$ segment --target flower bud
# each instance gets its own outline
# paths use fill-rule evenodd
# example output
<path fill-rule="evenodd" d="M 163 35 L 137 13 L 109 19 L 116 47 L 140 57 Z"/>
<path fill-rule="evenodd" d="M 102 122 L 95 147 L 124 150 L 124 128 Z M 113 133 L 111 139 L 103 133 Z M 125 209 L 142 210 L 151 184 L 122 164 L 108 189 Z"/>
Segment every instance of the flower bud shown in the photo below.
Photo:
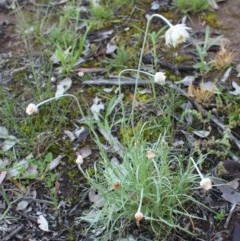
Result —
<path fill-rule="evenodd" d="M 120 183 L 119 182 L 115 182 L 113 185 L 113 189 L 116 190 L 118 190 L 120 187 Z"/>
<path fill-rule="evenodd" d="M 161 72 L 157 72 L 156 74 L 155 72 L 154 81 L 155 83 L 160 85 L 164 85 L 165 83 L 166 78 L 165 73 Z"/>
<path fill-rule="evenodd" d="M 150 151 L 147 151 L 146 156 L 148 159 L 152 159 L 155 158 L 156 154 L 152 151 L 148 150 Z"/>
<path fill-rule="evenodd" d="M 135 216 L 136 221 L 138 222 L 142 220 L 144 216 L 142 212 L 138 211 L 139 212 L 135 213 L 134 218 Z"/>
<path fill-rule="evenodd" d="M 203 178 L 200 183 L 200 187 L 204 189 L 206 191 L 210 190 L 212 187 L 212 182 L 210 178 Z"/>
<path fill-rule="evenodd" d="M 26 111 L 26 112 L 29 116 L 30 115 L 34 114 L 38 112 L 38 108 L 37 105 L 36 105 L 32 103 L 31 103 L 27 106 Z"/>
<path fill-rule="evenodd" d="M 76 164 L 82 165 L 83 163 L 83 159 L 82 155 L 78 155 L 76 160 Z"/>

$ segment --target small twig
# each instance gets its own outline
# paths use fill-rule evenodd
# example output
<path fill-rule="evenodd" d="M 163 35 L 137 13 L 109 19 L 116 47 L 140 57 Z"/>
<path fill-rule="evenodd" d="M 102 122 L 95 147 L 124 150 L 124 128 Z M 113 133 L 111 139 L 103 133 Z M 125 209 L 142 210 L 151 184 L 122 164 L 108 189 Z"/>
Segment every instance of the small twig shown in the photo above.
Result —
<path fill-rule="evenodd" d="M 39 4 L 37 3 L 33 0 L 29 0 L 29 2 L 35 6 L 43 7 L 56 6 L 64 4 L 68 1 L 66 0 L 55 3 L 43 4 Z"/>
<path fill-rule="evenodd" d="M 127 78 L 119 82 L 119 80 L 117 79 L 103 79 L 91 80 L 83 81 L 82 83 L 86 85 L 121 85 L 119 86 L 126 85 L 135 85 L 137 80 L 129 78 L 128 80 Z M 138 83 L 138 85 L 148 85 L 152 83 L 149 81 L 139 80 Z"/>
<path fill-rule="evenodd" d="M 106 71 L 105 70 L 104 68 L 77 68 L 73 70 L 75 71 L 73 72 L 91 73 L 102 72 Z"/>
<path fill-rule="evenodd" d="M 224 229 L 225 227 L 227 229 L 231 218 L 237 204 L 235 202 L 234 205 L 233 203 L 229 213 L 225 223 L 224 225 Z"/>
<path fill-rule="evenodd" d="M 194 67 L 185 65 L 178 65 L 165 62 L 161 61 L 159 61 L 159 63 L 161 67 L 169 69 L 175 71 L 193 71 L 194 69 Z"/>
<path fill-rule="evenodd" d="M 2 239 L 2 241 L 7 241 L 11 240 L 14 236 L 24 228 L 24 225 L 22 224 L 17 228 L 15 229 L 9 234 Z"/>
<path fill-rule="evenodd" d="M 53 205 L 53 202 L 45 200 L 37 199 L 38 198 L 27 197 L 23 197 L 22 200 L 24 200 L 28 201 L 28 200 L 33 202 L 44 203 L 51 205 Z"/>
<path fill-rule="evenodd" d="M 11 71 L 11 75 L 18 73 L 27 69 L 30 65 L 31 64 L 26 64 L 25 66 L 15 69 Z"/>
<path fill-rule="evenodd" d="M 37 223 L 37 218 L 35 217 L 30 216 L 24 213 L 20 212 L 16 210 L 15 211 L 15 212 L 22 216 L 23 217 L 24 217 L 28 220 L 33 221 L 31 222 Z"/>

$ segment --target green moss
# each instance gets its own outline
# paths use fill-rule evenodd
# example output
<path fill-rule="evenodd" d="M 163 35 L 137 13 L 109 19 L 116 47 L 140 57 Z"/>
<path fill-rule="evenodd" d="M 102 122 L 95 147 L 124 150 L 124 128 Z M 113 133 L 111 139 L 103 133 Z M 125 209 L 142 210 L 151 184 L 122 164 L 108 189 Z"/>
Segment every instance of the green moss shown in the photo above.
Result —
<path fill-rule="evenodd" d="M 187 13 L 196 13 L 204 11 L 209 9 L 209 1 L 207 0 L 193 0 L 189 1 L 183 0 L 173 0 L 173 5 L 179 9 L 182 12 L 186 14 Z"/>
<path fill-rule="evenodd" d="M 217 173 L 219 177 L 221 177 L 226 174 L 227 174 L 227 171 L 224 166 L 222 161 L 218 163 L 217 168 Z"/>
<path fill-rule="evenodd" d="M 151 142 L 157 139 L 161 133 L 161 129 L 160 126 L 153 128 L 152 129 L 153 123 L 150 122 L 146 123 L 142 122 L 138 122 L 133 128 L 129 127 L 121 127 L 120 131 L 120 135 L 121 143 L 124 145 L 128 145 L 131 140 L 134 139 L 135 134 L 138 133 L 143 133 L 142 135 L 145 141 L 147 141 Z"/>
<path fill-rule="evenodd" d="M 144 94 L 138 93 L 136 97 L 137 101 L 143 102 L 150 101 L 148 100 L 152 99 L 152 95 L 150 94 Z"/>
<path fill-rule="evenodd" d="M 209 11 L 209 12 L 202 14 L 201 19 L 207 22 L 207 24 L 213 28 L 217 28 L 216 29 L 220 28 L 220 24 L 218 20 L 218 16 L 217 16 L 216 12 L 213 12 Z"/>
<path fill-rule="evenodd" d="M 182 79 L 180 76 L 177 76 L 173 74 L 169 73 L 168 75 L 167 73 L 167 78 L 172 81 L 174 81 L 172 82 L 178 81 Z"/>
<path fill-rule="evenodd" d="M 191 62 L 189 63 L 194 64 L 192 62 L 192 58 L 190 56 L 182 55 L 177 55 L 176 57 L 175 55 L 174 62 L 177 64 L 182 64 L 183 62 L 187 64 L 187 63 Z"/>

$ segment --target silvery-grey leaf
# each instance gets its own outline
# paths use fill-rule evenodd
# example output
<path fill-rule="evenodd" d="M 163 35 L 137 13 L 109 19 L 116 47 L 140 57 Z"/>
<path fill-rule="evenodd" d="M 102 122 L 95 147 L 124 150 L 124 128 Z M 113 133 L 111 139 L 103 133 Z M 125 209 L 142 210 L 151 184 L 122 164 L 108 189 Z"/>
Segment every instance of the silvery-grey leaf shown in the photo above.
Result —
<path fill-rule="evenodd" d="M 200 131 L 193 131 L 194 134 L 202 138 L 206 138 L 208 135 L 209 137 L 210 131 L 202 130 L 198 130 Z"/>
<path fill-rule="evenodd" d="M 233 95 L 239 95 L 240 93 L 240 86 L 234 81 L 233 80 L 232 85 L 235 90 L 233 91 L 228 92 Z"/>
<path fill-rule="evenodd" d="M 72 84 L 72 80 L 71 79 L 67 77 L 68 78 L 66 78 L 59 82 L 59 84 L 57 86 L 57 91 L 56 89 L 55 97 L 57 97 L 62 95 L 70 88 Z"/>
<path fill-rule="evenodd" d="M 220 81 L 224 83 L 226 82 L 226 79 L 227 81 L 229 77 L 232 70 L 232 67 L 229 67 L 225 72 L 223 76 Z"/>
<path fill-rule="evenodd" d="M 14 136 L 10 135 L 9 134 L 8 139 L 5 139 L 2 145 L 2 147 L 3 151 L 7 151 L 13 147 L 16 143 L 17 142 L 17 138 Z"/>
<path fill-rule="evenodd" d="M 175 82 L 175 84 L 182 84 L 186 86 L 190 86 L 188 85 L 194 81 L 196 77 L 194 76 L 186 76 L 180 81 Z"/>

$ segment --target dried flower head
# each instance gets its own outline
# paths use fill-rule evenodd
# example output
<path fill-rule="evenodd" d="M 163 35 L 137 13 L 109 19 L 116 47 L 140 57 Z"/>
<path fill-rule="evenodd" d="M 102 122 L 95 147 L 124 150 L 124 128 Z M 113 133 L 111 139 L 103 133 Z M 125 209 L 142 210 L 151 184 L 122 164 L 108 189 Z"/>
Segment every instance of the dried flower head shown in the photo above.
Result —
<path fill-rule="evenodd" d="M 200 187 L 204 189 L 206 191 L 210 190 L 212 187 L 212 182 L 210 178 L 203 178 L 200 183 Z"/>
<path fill-rule="evenodd" d="M 144 216 L 142 212 L 138 211 L 137 214 L 136 212 L 134 216 L 136 221 L 138 222 L 142 220 Z"/>
<path fill-rule="evenodd" d="M 155 158 L 156 154 L 152 151 L 151 150 L 147 151 L 146 157 L 149 159 L 151 159 Z"/>
<path fill-rule="evenodd" d="M 160 85 L 164 85 L 165 84 L 166 76 L 164 72 L 157 72 L 154 77 L 154 82 Z"/>
<path fill-rule="evenodd" d="M 234 56 L 233 52 L 228 49 L 224 44 L 224 42 L 221 42 L 220 47 L 220 49 L 216 56 L 216 57 L 211 63 L 216 69 L 221 70 L 226 68 L 232 64 Z"/>
<path fill-rule="evenodd" d="M 76 164 L 82 165 L 83 163 L 83 159 L 82 155 L 77 155 Z"/>
<path fill-rule="evenodd" d="M 206 103 L 214 96 L 214 92 L 216 89 L 216 85 L 213 83 L 208 83 L 210 82 L 205 83 L 201 82 L 199 85 L 195 85 L 191 82 L 188 87 L 188 96 L 193 98 L 194 99 L 199 103 Z"/>
<path fill-rule="evenodd" d="M 32 103 L 31 103 L 27 106 L 26 111 L 26 112 L 29 116 L 30 115 L 34 114 L 38 112 L 38 106 Z"/>
<path fill-rule="evenodd" d="M 177 25 L 173 25 L 166 31 L 165 36 L 165 41 L 167 46 L 173 46 L 174 48 L 181 43 L 185 42 L 189 37 L 189 35 L 188 30 L 192 29 L 188 27 L 184 24 L 175 24 Z"/>

